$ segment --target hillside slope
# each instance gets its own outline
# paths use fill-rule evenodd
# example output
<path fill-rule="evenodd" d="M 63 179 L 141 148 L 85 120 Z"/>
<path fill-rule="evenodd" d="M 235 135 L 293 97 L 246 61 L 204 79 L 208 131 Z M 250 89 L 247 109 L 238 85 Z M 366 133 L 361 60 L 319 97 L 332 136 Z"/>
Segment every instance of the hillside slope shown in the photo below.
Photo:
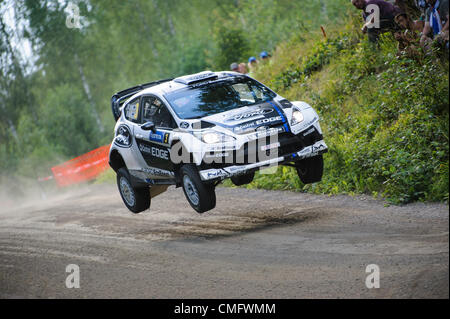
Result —
<path fill-rule="evenodd" d="M 258 79 L 290 100 L 305 100 L 319 112 L 326 141 L 331 151 L 325 155 L 325 174 L 322 182 L 314 185 L 303 185 L 296 176 L 294 169 L 287 167 L 279 167 L 275 175 L 258 175 L 248 188 L 281 189 L 333 194 L 342 193 L 365 193 L 383 197 L 394 203 L 404 203 L 412 201 L 448 201 L 449 187 L 448 141 L 449 117 L 448 58 L 440 58 L 438 54 L 424 55 L 414 60 L 405 56 L 398 57 L 395 40 L 390 36 L 384 36 L 378 49 L 371 47 L 363 35 L 359 33 L 359 16 L 354 15 L 351 22 L 344 26 L 329 31 L 327 40 L 321 34 L 300 35 L 278 47 L 269 63 L 260 67 L 256 75 Z"/>

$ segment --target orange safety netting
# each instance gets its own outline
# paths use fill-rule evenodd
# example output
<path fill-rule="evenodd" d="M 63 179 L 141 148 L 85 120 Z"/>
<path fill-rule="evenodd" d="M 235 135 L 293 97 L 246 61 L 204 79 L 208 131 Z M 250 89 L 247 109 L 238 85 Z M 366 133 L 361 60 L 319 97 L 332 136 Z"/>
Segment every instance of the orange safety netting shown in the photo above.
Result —
<path fill-rule="evenodd" d="M 55 179 L 59 187 L 67 186 L 94 179 L 108 168 L 108 157 L 110 145 L 106 145 L 101 147 L 75 158 L 60 165 L 51 168 Z"/>

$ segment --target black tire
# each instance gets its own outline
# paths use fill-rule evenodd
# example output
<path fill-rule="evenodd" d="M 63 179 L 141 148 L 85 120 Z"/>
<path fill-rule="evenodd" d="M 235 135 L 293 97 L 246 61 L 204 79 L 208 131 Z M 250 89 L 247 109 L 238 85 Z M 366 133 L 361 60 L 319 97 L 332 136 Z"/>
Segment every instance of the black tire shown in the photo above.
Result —
<path fill-rule="evenodd" d="M 253 172 L 243 175 L 235 176 L 231 177 L 231 181 L 232 181 L 234 185 L 239 186 L 245 185 L 250 183 L 253 181 L 255 174 L 255 172 Z"/>
<path fill-rule="evenodd" d="M 185 196 L 192 208 L 199 213 L 203 213 L 212 209 L 216 206 L 216 201 L 215 188 L 213 184 L 206 184 L 201 181 L 197 168 L 193 165 L 188 164 L 182 166 L 180 170 L 180 174 L 181 182 Z"/>
<path fill-rule="evenodd" d="M 136 214 L 149 209 L 151 201 L 150 195 L 150 191 L 149 187 L 137 188 L 132 186 L 130 176 L 128 170 L 125 168 L 120 168 L 117 172 L 117 183 L 119 190 L 119 192 L 126 207 L 132 212 Z"/>
<path fill-rule="evenodd" d="M 319 182 L 321 181 L 323 174 L 323 170 L 324 164 L 322 154 L 314 157 L 309 158 L 296 162 L 297 173 L 301 181 L 305 184 L 309 184 Z"/>

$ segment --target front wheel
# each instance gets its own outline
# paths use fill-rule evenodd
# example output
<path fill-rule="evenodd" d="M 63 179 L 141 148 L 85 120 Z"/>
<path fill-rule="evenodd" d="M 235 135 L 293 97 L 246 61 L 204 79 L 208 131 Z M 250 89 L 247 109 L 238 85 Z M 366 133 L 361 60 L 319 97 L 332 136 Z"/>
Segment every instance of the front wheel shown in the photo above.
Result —
<path fill-rule="evenodd" d="M 131 183 L 129 172 L 126 168 L 120 168 L 117 172 L 117 183 L 119 190 L 121 196 L 124 203 L 129 210 L 136 214 L 146 210 L 150 207 L 150 202 L 151 200 L 150 195 L 150 191 L 148 187 L 138 188 L 133 187 Z"/>
<path fill-rule="evenodd" d="M 310 158 L 304 159 L 295 163 L 298 175 L 301 181 L 305 184 L 309 184 L 319 182 L 321 181 L 323 174 L 323 170 L 324 164 L 322 155 L 318 155 Z"/>
<path fill-rule="evenodd" d="M 181 180 L 184 193 L 191 207 L 199 213 L 203 213 L 212 209 L 216 206 L 215 188 L 213 184 L 206 184 L 202 182 L 195 166 L 191 165 L 184 165 L 181 167 L 180 174 Z"/>

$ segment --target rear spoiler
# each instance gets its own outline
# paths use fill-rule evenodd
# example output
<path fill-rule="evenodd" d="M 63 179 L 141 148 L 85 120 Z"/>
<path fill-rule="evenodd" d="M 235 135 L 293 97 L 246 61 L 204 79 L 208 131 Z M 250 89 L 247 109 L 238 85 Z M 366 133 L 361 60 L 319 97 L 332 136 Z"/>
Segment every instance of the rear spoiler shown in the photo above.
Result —
<path fill-rule="evenodd" d="M 119 119 L 120 115 L 120 109 L 123 104 L 125 101 L 127 99 L 133 95 L 143 90 L 172 80 L 173 79 L 165 79 L 167 80 L 162 80 L 143 84 L 121 91 L 117 93 L 112 96 L 111 101 L 112 112 L 116 122 Z"/>

